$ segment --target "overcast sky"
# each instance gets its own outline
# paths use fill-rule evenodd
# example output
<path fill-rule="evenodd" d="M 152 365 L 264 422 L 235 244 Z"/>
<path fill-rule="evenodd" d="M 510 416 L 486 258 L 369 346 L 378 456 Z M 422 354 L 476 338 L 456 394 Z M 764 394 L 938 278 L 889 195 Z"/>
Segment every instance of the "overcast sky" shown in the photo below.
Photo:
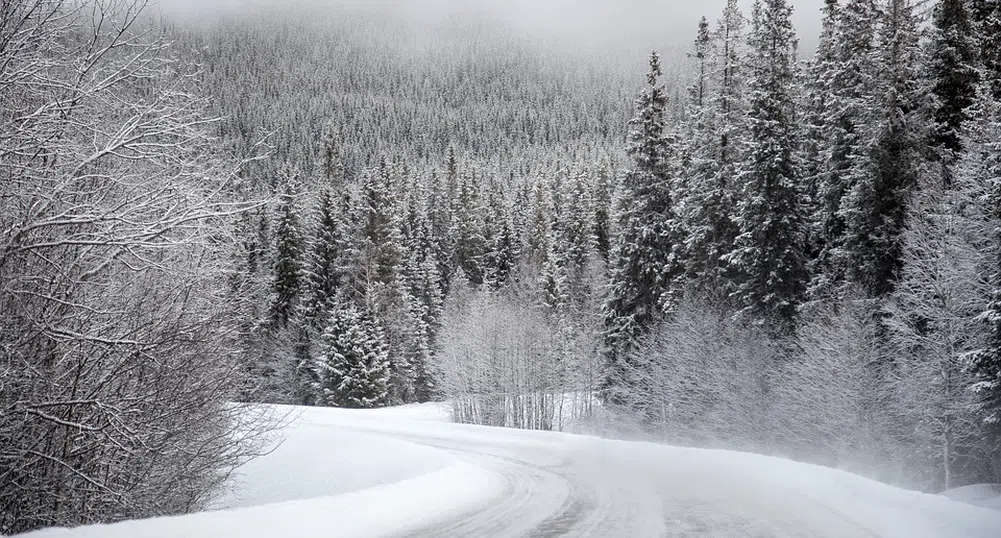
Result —
<path fill-rule="evenodd" d="M 157 0 L 165 13 L 201 20 L 223 13 L 228 14 L 244 12 L 260 6 L 292 10 L 305 5 L 326 5 L 395 13 L 415 20 L 432 22 L 462 12 L 476 12 L 490 17 L 519 31 L 564 40 L 571 44 L 588 44 L 608 42 L 627 42 L 641 49 L 657 47 L 685 47 L 692 41 L 699 18 L 704 15 L 714 22 L 727 0 Z M 801 41 L 801 52 L 811 55 L 819 34 L 821 0 L 792 0 Z M 742 0 L 742 5 L 748 12 L 752 0 Z"/>

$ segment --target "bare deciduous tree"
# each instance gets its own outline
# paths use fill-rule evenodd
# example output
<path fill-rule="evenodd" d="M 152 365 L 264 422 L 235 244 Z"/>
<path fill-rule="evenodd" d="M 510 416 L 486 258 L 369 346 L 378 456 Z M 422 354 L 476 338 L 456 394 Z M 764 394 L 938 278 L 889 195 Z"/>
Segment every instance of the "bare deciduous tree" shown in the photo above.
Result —
<path fill-rule="evenodd" d="M 191 93 L 189 68 L 172 58 L 166 43 L 144 25 L 143 0 L 12 0 L 0 8 L 0 338 L 0 533 L 183 512 L 200 507 L 233 467 L 254 449 L 255 425 L 253 415 L 225 402 L 238 380 L 232 355 L 231 324 L 221 296 L 229 238 L 227 223 L 245 207 L 231 201 L 233 167 L 214 154 L 202 103 Z"/>

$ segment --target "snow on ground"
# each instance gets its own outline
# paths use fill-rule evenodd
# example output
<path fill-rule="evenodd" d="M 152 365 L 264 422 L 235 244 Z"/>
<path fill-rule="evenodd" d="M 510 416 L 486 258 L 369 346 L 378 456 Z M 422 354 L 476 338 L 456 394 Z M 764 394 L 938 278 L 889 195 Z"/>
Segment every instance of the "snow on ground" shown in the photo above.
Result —
<path fill-rule="evenodd" d="M 950 499 L 972 505 L 988 508 L 995 510 L 1001 511 L 1001 484 L 978 484 L 952 489 L 942 493 L 942 495 Z"/>
<path fill-rule="evenodd" d="M 183 538 L 238 536 L 243 538 L 413 536 L 771 536 L 929 538 L 997 538 L 1001 514 L 946 498 L 897 489 L 838 470 L 745 453 L 691 449 L 557 433 L 481 427 L 449 423 L 447 409 L 428 405 L 376 410 L 294 409 L 295 417 L 285 431 L 286 441 L 275 451 L 243 468 L 232 490 L 216 504 L 222 509 L 198 514 L 35 533 L 32 538 Z"/>

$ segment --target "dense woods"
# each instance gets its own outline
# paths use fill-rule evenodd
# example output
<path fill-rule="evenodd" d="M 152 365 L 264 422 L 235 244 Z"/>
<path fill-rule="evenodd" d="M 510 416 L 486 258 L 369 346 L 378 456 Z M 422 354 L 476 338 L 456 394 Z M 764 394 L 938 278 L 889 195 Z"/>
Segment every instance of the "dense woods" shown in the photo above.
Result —
<path fill-rule="evenodd" d="M 197 26 L 176 25 L 143 16 L 143 2 L 18 0 L 0 7 L 0 419 L 0 533 L 199 509 L 256 443 L 234 443 L 262 431 L 239 405 L 260 402 L 360 408 L 447 400 L 457 422 L 638 436 L 681 445 L 748 450 L 843 468 L 897 485 L 928 491 L 999 479 L 1001 469 L 1001 7 L 988 0 L 825 0 L 818 50 L 800 51 L 787 0 L 756 0 L 746 14 L 736 0 L 694 26 L 688 55 L 650 55 L 645 78 L 608 59 L 550 50 L 482 20 L 447 19 L 430 32 L 383 14 L 340 8 L 293 14 L 251 13 Z"/>

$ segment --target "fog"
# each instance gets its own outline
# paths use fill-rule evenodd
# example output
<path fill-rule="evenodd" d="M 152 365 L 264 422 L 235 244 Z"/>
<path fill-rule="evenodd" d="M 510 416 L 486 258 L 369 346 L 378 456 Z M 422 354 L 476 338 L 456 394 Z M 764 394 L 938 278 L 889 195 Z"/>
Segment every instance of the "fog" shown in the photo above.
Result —
<path fill-rule="evenodd" d="M 168 16 L 189 22 L 210 22 L 221 16 L 232 16 L 264 10 L 296 11 L 329 8 L 333 11 L 364 11 L 399 17 L 415 24 L 433 26 L 458 17 L 477 17 L 525 36 L 572 49 L 610 49 L 605 52 L 635 53 L 652 49 L 684 50 L 694 37 L 699 19 L 704 16 L 715 22 L 727 0 L 386 0 L 159 0 L 160 7 Z M 799 31 L 802 55 L 812 54 L 819 30 L 821 0 L 794 0 L 794 17 Z M 742 0 L 742 5 L 749 14 L 751 0 Z"/>

